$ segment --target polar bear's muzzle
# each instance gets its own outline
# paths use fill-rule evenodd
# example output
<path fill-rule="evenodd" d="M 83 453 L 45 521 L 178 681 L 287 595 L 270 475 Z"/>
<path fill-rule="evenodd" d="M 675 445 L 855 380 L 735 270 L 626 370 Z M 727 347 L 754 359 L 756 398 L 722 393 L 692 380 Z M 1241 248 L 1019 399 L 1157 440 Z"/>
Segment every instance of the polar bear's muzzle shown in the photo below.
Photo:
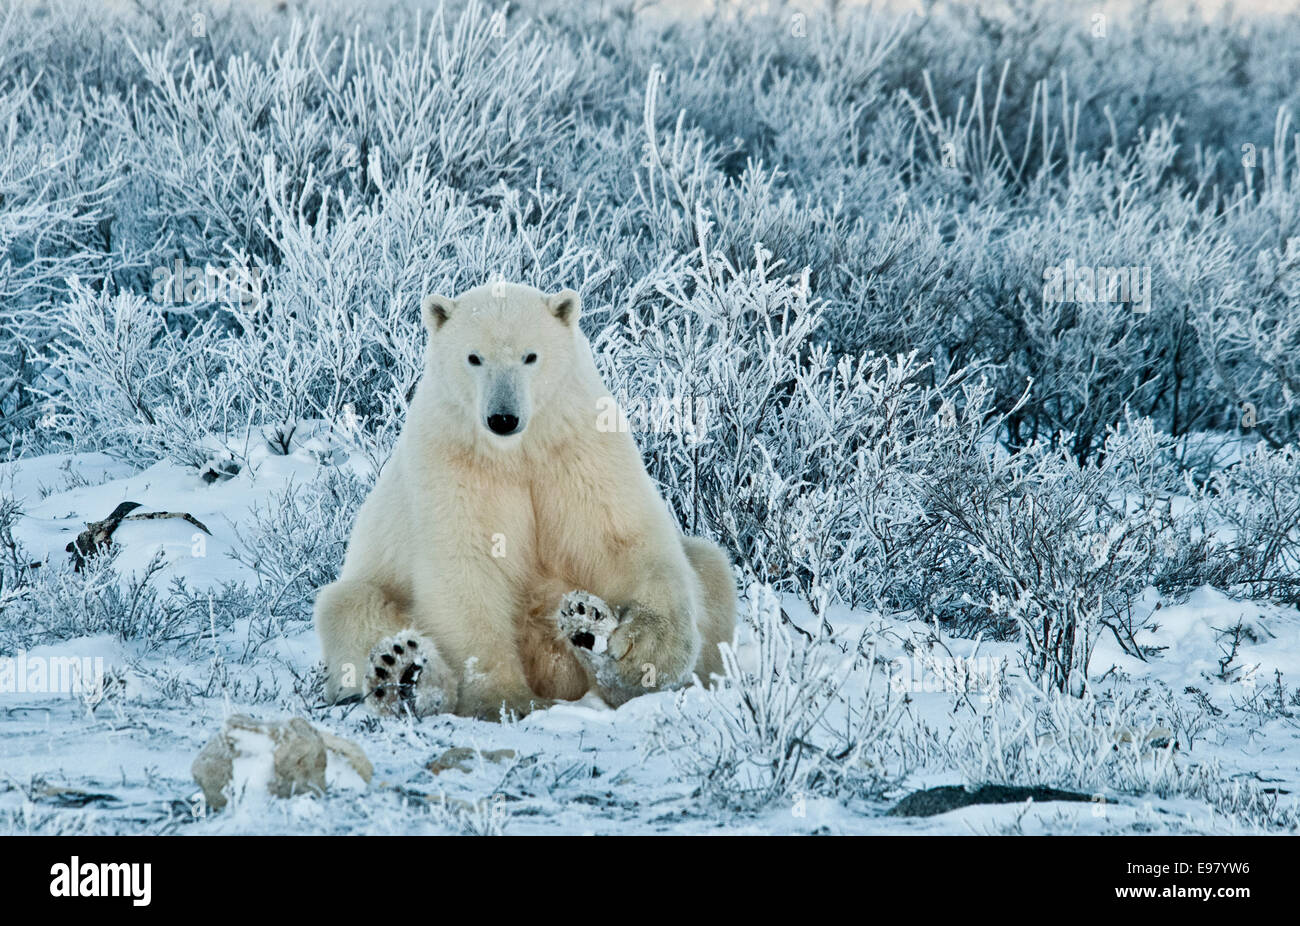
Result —
<path fill-rule="evenodd" d="M 502 437 L 517 435 L 523 431 L 527 423 L 526 417 L 516 384 L 508 377 L 503 377 L 494 382 L 489 392 L 484 424 L 492 434 Z"/>

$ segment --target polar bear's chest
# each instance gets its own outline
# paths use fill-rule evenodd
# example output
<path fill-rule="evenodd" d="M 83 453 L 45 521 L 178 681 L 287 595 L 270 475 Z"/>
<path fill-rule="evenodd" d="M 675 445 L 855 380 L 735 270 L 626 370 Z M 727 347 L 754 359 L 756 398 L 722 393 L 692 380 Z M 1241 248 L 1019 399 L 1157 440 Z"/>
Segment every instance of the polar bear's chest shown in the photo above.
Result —
<path fill-rule="evenodd" d="M 535 491 L 534 498 L 532 546 L 533 559 L 539 580 L 556 579 L 571 587 L 592 588 L 609 569 L 610 558 L 625 546 L 608 509 L 599 499 L 566 493 L 540 498 Z"/>

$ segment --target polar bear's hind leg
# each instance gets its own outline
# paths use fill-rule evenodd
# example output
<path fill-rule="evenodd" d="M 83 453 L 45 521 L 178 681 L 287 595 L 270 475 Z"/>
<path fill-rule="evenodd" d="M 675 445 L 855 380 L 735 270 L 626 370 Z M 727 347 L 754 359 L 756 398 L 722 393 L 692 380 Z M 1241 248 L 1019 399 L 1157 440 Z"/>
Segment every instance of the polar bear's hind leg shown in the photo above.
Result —
<path fill-rule="evenodd" d="M 726 555 L 720 547 L 708 540 L 696 537 L 684 537 L 682 541 L 687 558 L 697 575 L 702 593 L 697 623 L 702 645 L 694 671 L 706 686 L 711 676 L 724 674 L 719 644 L 733 642 L 737 601 L 734 578 L 731 565 Z"/>
<path fill-rule="evenodd" d="M 315 605 L 315 621 L 321 641 L 326 670 L 326 699 L 331 702 L 364 697 L 369 707 L 384 712 L 410 700 L 399 697 L 404 690 L 415 698 L 412 706 L 422 713 L 455 710 L 458 685 L 432 641 L 415 629 L 408 609 L 378 583 L 343 579 L 319 589 Z M 416 642 L 421 662 L 408 681 L 414 687 L 402 690 L 402 677 L 416 661 L 404 645 L 402 654 L 392 651 L 396 635 Z M 384 656 L 394 658 L 389 664 Z M 384 687 L 391 682 L 397 687 Z"/>

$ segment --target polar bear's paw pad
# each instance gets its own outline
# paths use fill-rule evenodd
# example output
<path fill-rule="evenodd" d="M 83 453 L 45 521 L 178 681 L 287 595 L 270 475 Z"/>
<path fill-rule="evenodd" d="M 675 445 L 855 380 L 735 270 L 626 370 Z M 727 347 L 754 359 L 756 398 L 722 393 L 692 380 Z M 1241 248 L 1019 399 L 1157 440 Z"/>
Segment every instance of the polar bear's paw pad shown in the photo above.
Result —
<path fill-rule="evenodd" d="M 417 686 L 426 669 L 427 655 L 432 649 L 428 642 L 414 632 L 406 632 L 383 639 L 371 650 L 365 687 L 367 704 L 379 713 L 401 713 L 404 706 L 416 708 Z"/>
<path fill-rule="evenodd" d="M 563 597 L 557 616 L 559 629 L 575 648 L 597 655 L 604 654 L 608 648 L 609 636 L 618 627 L 618 621 L 609 605 L 599 598 L 584 591 L 578 590 L 569 593 Z"/>

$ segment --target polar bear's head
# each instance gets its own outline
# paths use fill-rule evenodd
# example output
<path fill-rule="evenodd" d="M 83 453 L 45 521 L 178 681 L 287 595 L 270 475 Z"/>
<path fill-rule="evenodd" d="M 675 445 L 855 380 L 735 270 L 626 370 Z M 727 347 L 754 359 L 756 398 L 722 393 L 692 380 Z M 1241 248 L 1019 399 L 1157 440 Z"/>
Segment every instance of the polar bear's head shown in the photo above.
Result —
<path fill-rule="evenodd" d="M 438 295 L 427 296 L 421 304 L 422 318 L 429 335 L 427 374 L 433 376 L 442 394 L 460 409 L 473 409 L 474 428 L 492 445 L 503 447 L 516 443 L 528 429 L 536 409 L 550 406 L 577 365 L 582 337 L 578 324 L 581 307 L 579 294 L 568 288 L 549 295 L 527 286 L 493 282 L 470 290 L 453 299 Z"/>

